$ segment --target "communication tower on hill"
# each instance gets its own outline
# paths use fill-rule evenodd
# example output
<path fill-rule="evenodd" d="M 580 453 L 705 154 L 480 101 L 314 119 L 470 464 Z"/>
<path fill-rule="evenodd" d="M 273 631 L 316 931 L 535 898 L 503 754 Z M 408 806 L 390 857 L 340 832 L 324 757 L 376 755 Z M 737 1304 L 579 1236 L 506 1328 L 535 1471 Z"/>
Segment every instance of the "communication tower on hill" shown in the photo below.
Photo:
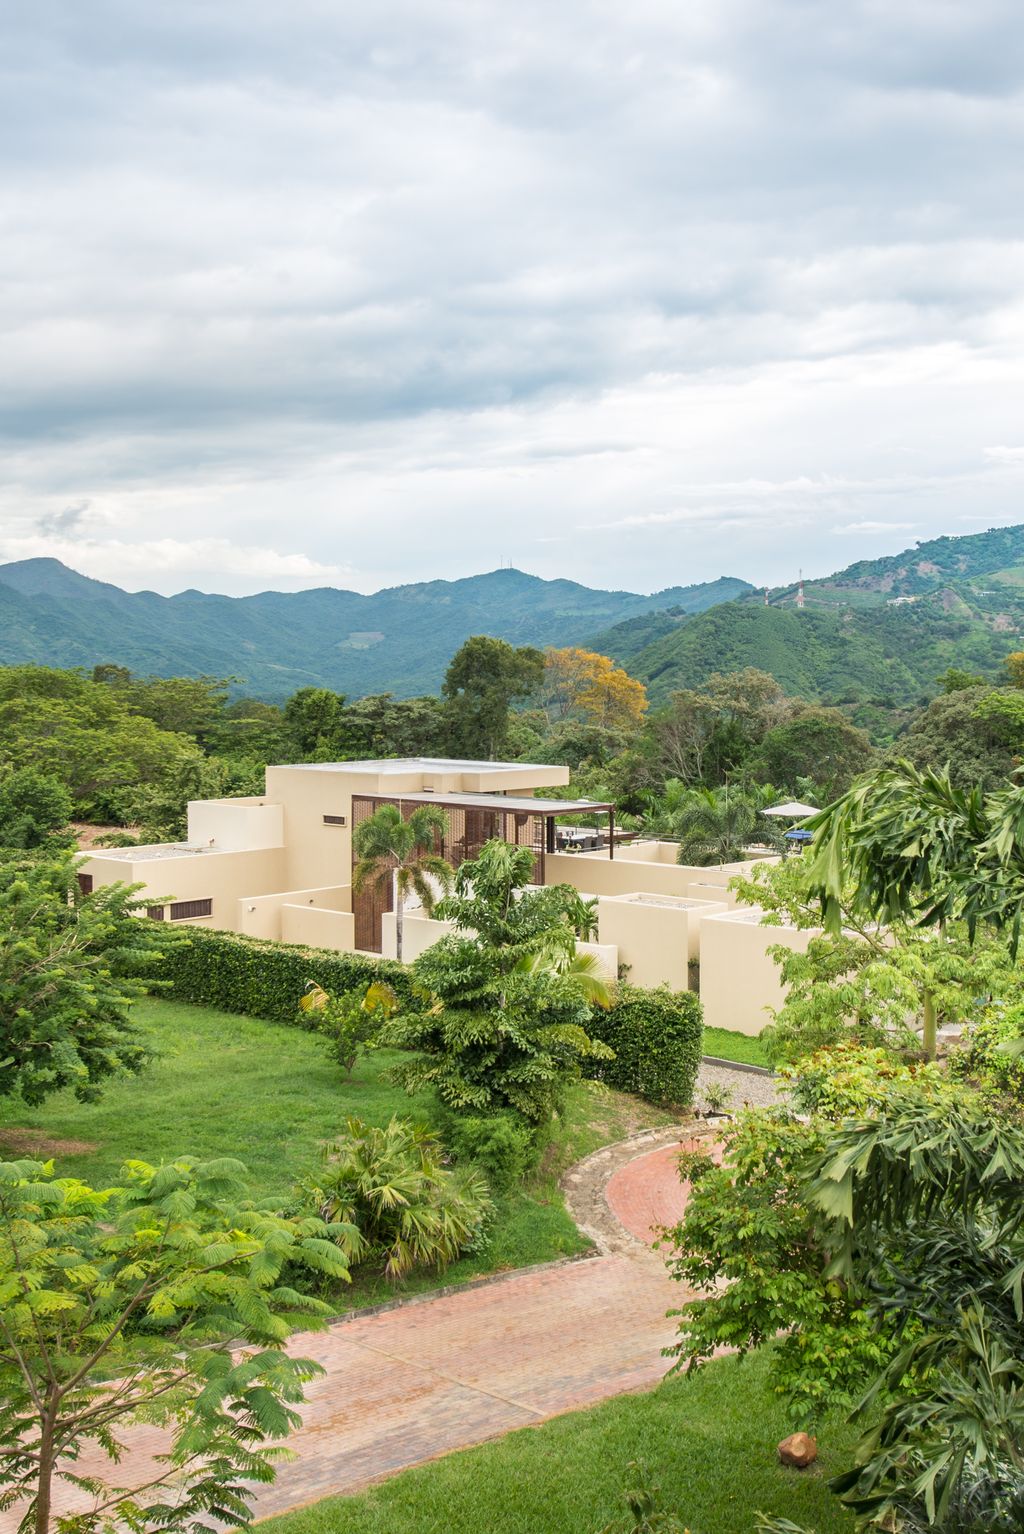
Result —
<path fill-rule="evenodd" d="M 801 610 L 805 607 L 805 599 L 803 578 L 801 569 L 799 573 L 798 587 L 796 597 L 796 607 Z"/>

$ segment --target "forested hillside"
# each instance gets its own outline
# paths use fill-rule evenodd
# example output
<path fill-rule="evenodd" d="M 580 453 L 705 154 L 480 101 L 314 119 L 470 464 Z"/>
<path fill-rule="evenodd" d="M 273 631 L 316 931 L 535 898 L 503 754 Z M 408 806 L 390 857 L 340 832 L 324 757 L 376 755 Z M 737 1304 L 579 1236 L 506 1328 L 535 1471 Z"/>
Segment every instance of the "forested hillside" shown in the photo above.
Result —
<path fill-rule="evenodd" d="M 860 562 L 829 578 L 804 583 L 804 608 L 797 606 L 797 585 L 770 591 L 766 606 L 763 593 L 748 593 L 726 607 L 693 616 L 672 609 L 634 616 L 591 639 L 594 647 L 611 656 L 647 685 L 653 703 L 665 700 L 675 689 L 699 685 L 711 674 L 756 666 L 770 672 L 784 688 L 809 700 L 904 707 L 934 693 L 936 678 L 950 666 L 964 667 L 994 678 L 1007 651 L 1017 647 L 1024 627 L 1024 527 L 1018 526 L 960 538 L 940 538 L 895 556 Z"/>
<path fill-rule="evenodd" d="M 730 578 L 643 595 L 595 590 L 567 580 L 547 581 L 509 568 L 457 581 L 433 581 L 385 590 L 369 596 L 332 588 L 234 598 L 187 591 L 169 598 L 150 592 L 131 593 L 82 576 L 54 560 L 42 559 L 0 566 L 0 663 L 92 667 L 99 659 L 148 675 L 232 675 L 247 694 L 277 701 L 302 686 L 325 686 L 357 697 L 385 690 L 400 698 L 437 690 L 451 656 L 470 635 L 484 633 L 520 645 L 567 645 L 627 616 L 668 606 L 690 614 L 750 590 L 746 582 Z"/>

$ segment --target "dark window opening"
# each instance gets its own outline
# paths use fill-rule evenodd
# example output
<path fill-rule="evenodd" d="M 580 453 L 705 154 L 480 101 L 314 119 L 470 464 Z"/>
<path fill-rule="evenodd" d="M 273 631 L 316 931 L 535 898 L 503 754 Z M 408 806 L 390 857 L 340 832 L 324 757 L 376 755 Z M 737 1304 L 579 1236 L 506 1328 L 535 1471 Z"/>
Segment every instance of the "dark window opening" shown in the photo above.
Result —
<path fill-rule="evenodd" d="M 165 920 L 165 909 L 163 905 L 149 906 L 146 912 L 148 918 L 159 921 Z"/>
<path fill-rule="evenodd" d="M 208 916 L 212 915 L 212 899 L 201 899 L 174 903 L 170 907 L 170 920 L 178 920 Z"/>
<path fill-rule="evenodd" d="M 322 818 L 325 825 L 338 826 L 346 826 L 347 822 L 346 816 L 340 815 L 324 814 Z"/>
<path fill-rule="evenodd" d="M 76 876 L 81 893 L 87 895 L 93 893 L 94 882 L 92 874 L 80 872 Z"/>

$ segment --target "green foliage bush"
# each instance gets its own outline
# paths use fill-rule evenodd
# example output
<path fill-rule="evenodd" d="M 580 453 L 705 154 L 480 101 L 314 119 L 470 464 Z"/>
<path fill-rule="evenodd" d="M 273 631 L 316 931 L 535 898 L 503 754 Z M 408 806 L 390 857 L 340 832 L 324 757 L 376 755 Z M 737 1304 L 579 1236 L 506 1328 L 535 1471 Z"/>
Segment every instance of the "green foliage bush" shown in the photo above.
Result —
<path fill-rule="evenodd" d="M 415 1268 L 444 1268 L 480 1240 L 493 1208 L 485 1180 L 474 1167 L 446 1168 L 441 1138 L 424 1126 L 396 1116 L 383 1128 L 350 1117 L 344 1136 L 325 1146 L 321 1165 L 299 1189 L 304 1208 L 329 1224 L 351 1263 L 378 1262 L 388 1278 L 398 1282 Z"/>
<path fill-rule="evenodd" d="M 666 986 L 650 990 L 620 983 L 611 1008 L 594 1010 L 589 1032 L 616 1052 L 614 1059 L 587 1061 L 584 1073 L 619 1090 L 638 1095 L 657 1105 L 687 1106 L 692 1102 L 696 1077 L 702 1055 L 703 1023 L 701 1003 L 695 992 L 673 992 Z"/>
<path fill-rule="evenodd" d="M 391 987 L 406 1013 L 421 1009 L 424 999 L 414 991 L 412 971 L 394 962 L 357 954 L 304 948 L 210 929 L 191 928 L 152 972 L 162 981 L 170 981 L 175 999 L 282 1023 L 316 1029 L 316 1017 L 298 1007 L 310 980 L 332 993 L 361 990 L 381 981 Z M 592 1008 L 589 1034 L 617 1052 L 614 1060 L 588 1060 L 584 1073 L 617 1089 L 638 1095 L 653 1103 L 686 1106 L 692 1101 L 694 1083 L 702 1052 L 702 1014 L 697 994 L 620 985 L 610 1009 Z M 519 1155 L 509 1140 L 507 1151 L 462 1151 L 494 1175 L 496 1161 L 515 1163 Z M 505 1131 L 496 1130 L 495 1145 Z"/>
<path fill-rule="evenodd" d="M 311 980 L 332 994 L 361 990 L 381 981 L 391 987 L 404 1007 L 413 1008 L 420 1004 L 414 996 L 409 971 L 395 962 L 375 959 L 358 954 L 306 948 L 209 929 L 191 928 L 174 950 L 166 954 L 156 973 L 159 980 L 171 982 L 174 998 L 281 1023 L 317 1028 L 315 1015 L 299 1011 L 299 1002 Z"/>
<path fill-rule="evenodd" d="M 520 1116 L 510 1112 L 500 1112 L 488 1115 L 463 1115 L 449 1112 L 442 1114 L 440 1122 L 442 1137 L 458 1161 L 472 1161 L 484 1172 L 491 1187 L 498 1193 L 506 1193 L 522 1181 L 538 1160 L 542 1146 L 542 1139 Z"/>

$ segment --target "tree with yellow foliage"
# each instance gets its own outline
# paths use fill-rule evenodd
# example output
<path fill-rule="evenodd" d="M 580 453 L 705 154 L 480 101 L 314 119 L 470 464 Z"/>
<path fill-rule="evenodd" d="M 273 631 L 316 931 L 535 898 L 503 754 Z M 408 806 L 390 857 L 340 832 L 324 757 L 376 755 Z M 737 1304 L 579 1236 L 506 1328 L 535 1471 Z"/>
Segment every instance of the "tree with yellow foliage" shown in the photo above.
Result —
<path fill-rule="evenodd" d="M 639 724 L 648 706 L 645 687 L 607 657 L 581 648 L 570 647 L 562 649 L 549 649 L 546 653 L 544 684 L 544 703 L 550 714 L 557 720 L 578 717 L 607 729 L 627 730 Z"/>
<path fill-rule="evenodd" d="M 1006 656 L 1004 663 L 1009 679 L 1010 685 L 1016 688 L 1024 688 L 1024 651 L 1012 652 Z"/>

